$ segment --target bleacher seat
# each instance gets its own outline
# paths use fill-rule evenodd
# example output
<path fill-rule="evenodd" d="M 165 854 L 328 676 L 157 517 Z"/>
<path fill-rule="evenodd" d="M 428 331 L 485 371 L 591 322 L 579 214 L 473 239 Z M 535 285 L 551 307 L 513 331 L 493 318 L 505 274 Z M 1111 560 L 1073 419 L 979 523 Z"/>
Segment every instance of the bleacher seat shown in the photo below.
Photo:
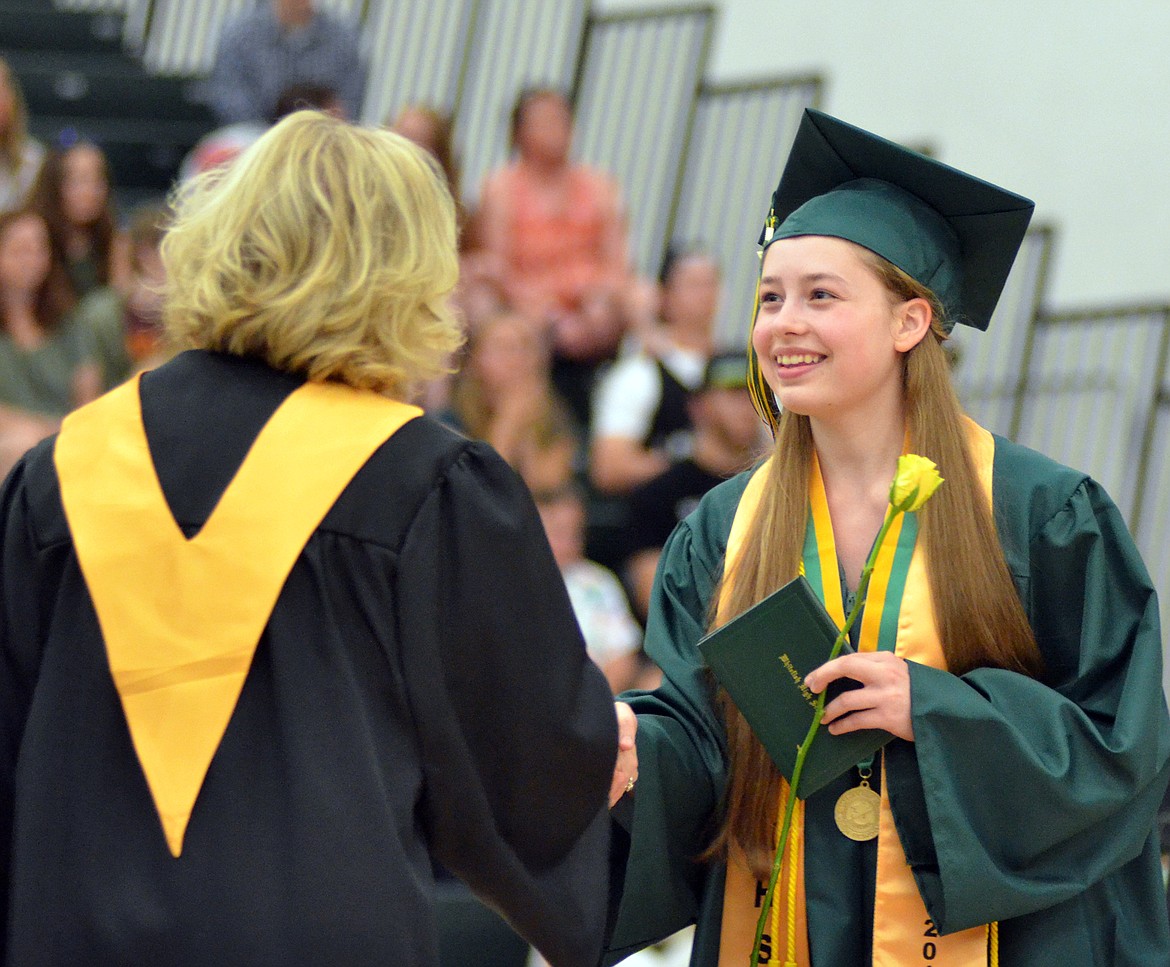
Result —
<path fill-rule="evenodd" d="M 153 75 L 122 47 L 122 17 L 114 12 L 83 12 L 58 9 L 46 0 L 0 0 L 0 51 L 20 80 L 28 107 L 32 134 L 52 145 L 62 132 L 92 139 L 102 147 L 110 161 L 113 182 L 125 201 L 164 192 L 172 183 L 183 155 L 216 124 L 209 109 L 192 98 L 189 79 Z"/>

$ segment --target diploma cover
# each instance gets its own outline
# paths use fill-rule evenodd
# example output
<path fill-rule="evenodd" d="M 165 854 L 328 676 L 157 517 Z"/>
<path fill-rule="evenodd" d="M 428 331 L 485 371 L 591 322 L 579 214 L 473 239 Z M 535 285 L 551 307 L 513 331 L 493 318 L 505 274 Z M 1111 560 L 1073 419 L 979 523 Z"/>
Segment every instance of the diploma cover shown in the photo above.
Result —
<path fill-rule="evenodd" d="M 804 677 L 827 660 L 840 631 L 804 576 L 799 576 L 702 639 L 697 647 L 785 778 L 791 782 L 798 750 L 811 727 L 817 695 L 804 684 Z M 834 736 L 822 727 L 817 734 L 806 758 L 796 794 L 804 800 L 847 770 L 868 759 L 894 736 L 883 730 L 865 730 Z M 850 680 L 839 680 L 829 686 L 827 702 L 846 689 L 860 686 Z M 847 640 L 840 654 L 854 652 Z"/>

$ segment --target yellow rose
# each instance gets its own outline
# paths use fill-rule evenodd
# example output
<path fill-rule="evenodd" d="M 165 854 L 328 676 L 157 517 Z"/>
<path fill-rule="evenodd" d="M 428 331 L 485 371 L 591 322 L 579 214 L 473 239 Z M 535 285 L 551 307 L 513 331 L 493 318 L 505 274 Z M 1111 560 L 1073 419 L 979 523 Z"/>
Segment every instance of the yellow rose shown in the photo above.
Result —
<path fill-rule="evenodd" d="M 906 454 L 899 457 L 896 475 L 890 489 L 889 501 L 894 513 L 917 511 L 931 497 L 943 481 L 934 462 L 921 456 L 913 454 Z"/>

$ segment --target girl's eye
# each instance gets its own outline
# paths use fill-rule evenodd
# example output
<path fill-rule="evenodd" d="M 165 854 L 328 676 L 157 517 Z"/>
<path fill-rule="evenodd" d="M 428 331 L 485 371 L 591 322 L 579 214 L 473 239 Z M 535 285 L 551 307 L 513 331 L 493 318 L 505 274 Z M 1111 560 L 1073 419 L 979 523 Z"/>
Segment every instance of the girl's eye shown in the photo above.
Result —
<path fill-rule="evenodd" d="M 760 300 L 761 304 L 768 303 L 779 303 L 783 301 L 781 296 L 775 292 L 763 292 L 760 296 Z"/>
<path fill-rule="evenodd" d="M 810 297 L 814 301 L 819 300 L 830 299 L 834 298 L 833 294 L 823 289 L 812 290 Z"/>

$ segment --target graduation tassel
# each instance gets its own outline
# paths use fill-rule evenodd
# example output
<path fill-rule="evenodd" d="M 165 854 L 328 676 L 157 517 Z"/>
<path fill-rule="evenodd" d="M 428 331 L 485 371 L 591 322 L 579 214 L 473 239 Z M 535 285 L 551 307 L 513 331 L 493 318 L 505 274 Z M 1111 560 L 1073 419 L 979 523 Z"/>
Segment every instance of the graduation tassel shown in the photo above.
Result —
<path fill-rule="evenodd" d="M 798 967 L 796 959 L 797 901 L 799 867 L 799 854 L 802 844 L 804 801 L 799 801 L 796 810 L 796 822 L 800 824 L 798 828 L 800 832 L 793 836 L 792 846 L 789 858 L 790 867 L 787 894 L 787 917 L 786 958 L 784 967 Z"/>

